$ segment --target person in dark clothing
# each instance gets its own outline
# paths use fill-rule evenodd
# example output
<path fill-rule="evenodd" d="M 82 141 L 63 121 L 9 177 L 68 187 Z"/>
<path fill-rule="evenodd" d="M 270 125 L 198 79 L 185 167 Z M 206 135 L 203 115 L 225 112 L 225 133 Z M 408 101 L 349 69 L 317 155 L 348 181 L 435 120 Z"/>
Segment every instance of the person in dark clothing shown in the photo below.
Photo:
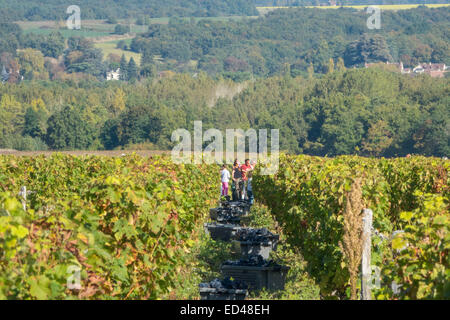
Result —
<path fill-rule="evenodd" d="M 232 170 L 232 182 L 233 180 L 232 189 L 232 195 L 233 201 L 236 201 L 242 199 L 243 182 L 242 178 L 242 174 L 239 162 L 237 159 L 234 162 Z"/>

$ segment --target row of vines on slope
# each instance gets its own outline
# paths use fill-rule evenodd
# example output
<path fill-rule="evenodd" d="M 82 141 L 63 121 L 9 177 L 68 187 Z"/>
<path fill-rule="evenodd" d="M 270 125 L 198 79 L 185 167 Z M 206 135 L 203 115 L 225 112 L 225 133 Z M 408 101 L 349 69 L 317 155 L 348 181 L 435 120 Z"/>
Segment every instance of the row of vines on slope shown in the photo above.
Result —
<path fill-rule="evenodd" d="M 362 195 L 363 207 L 372 209 L 374 214 L 374 228 L 387 238 L 394 232 L 395 236 L 388 241 L 378 237 L 373 237 L 372 250 L 372 264 L 380 269 L 381 287 L 374 291 L 376 299 L 419 299 L 450 298 L 450 272 L 448 264 L 448 253 L 450 246 L 450 213 L 449 160 L 420 157 L 389 159 L 378 159 L 347 156 L 332 158 L 281 155 L 279 171 L 273 177 L 255 173 L 253 187 L 256 198 L 268 205 L 282 227 L 290 243 L 298 247 L 308 264 L 308 270 L 320 286 L 322 296 L 328 298 L 349 298 L 349 283 L 350 277 L 347 262 L 339 245 L 343 239 L 344 212 L 347 196 L 355 180 L 362 179 Z M 400 290 L 392 289 L 392 283 L 400 286 Z"/>
<path fill-rule="evenodd" d="M 0 156 L 0 299 L 138 299 L 155 299 L 170 291 L 174 284 L 187 252 L 192 245 L 191 238 L 197 224 L 202 220 L 217 194 L 214 181 L 217 177 L 209 166 L 173 165 L 168 157 L 145 158 L 134 155 L 116 158 L 90 156 L 84 157 L 66 156 L 58 154 L 49 157 L 22 157 Z M 17 194 L 22 185 L 31 190 L 27 200 L 28 207 L 25 212 Z M 80 270 L 80 287 L 74 288 L 69 286 L 75 274 L 71 272 L 74 268 Z"/>

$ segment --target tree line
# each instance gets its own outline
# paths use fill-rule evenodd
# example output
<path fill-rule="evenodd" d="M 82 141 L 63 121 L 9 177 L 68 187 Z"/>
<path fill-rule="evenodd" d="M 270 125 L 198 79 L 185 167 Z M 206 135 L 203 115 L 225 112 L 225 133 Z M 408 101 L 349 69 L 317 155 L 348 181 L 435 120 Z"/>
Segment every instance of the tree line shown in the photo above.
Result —
<path fill-rule="evenodd" d="M 151 0 L 136 0 L 118 1 L 98 0 L 94 2 L 87 0 L 80 0 L 70 3 L 81 7 L 82 19 L 101 19 L 112 20 L 138 17 L 141 19 L 167 17 L 209 17 L 237 15 L 242 16 L 258 16 L 257 6 L 289 6 L 293 7 L 310 6 L 329 5 L 329 0 L 192 0 L 188 1 L 178 0 L 155 1 Z M 9 0 L 3 0 L 0 9 L 0 21 L 13 21 L 26 20 L 30 21 L 51 20 L 63 20 L 67 18 L 66 10 L 69 4 L 56 0 L 39 1 L 35 0 L 23 0 L 19 1 Z M 373 5 L 394 4 L 416 4 L 418 0 L 403 0 L 399 3 L 398 0 L 337 0 L 336 5 Z M 433 3 L 447 3 L 447 0 L 434 0 Z"/>
<path fill-rule="evenodd" d="M 345 69 L 336 69 L 321 78 L 292 77 L 288 74 L 238 83 L 226 78 L 214 79 L 202 72 L 195 78 L 185 73 L 165 79 L 140 81 L 133 84 L 122 82 L 101 82 L 88 80 L 44 81 L 23 82 L 19 84 L 5 84 L 0 87 L 0 147 L 23 150 L 114 149 L 128 148 L 171 149 L 174 144 L 171 140 L 171 133 L 178 128 L 185 128 L 192 131 L 194 120 L 203 120 L 203 129 L 216 128 L 223 131 L 228 128 L 280 129 L 280 149 L 290 152 L 324 156 L 355 154 L 370 156 L 403 156 L 407 154 L 446 156 L 450 155 L 450 111 L 449 78 L 437 79 L 424 75 L 412 78 L 380 69 Z"/>
<path fill-rule="evenodd" d="M 67 17 L 66 11 L 68 6 L 72 4 L 77 5 L 81 8 L 82 19 L 104 19 L 133 18 L 138 16 L 161 17 L 188 17 L 192 16 L 196 17 L 238 15 L 258 15 L 256 8 L 251 0 L 192 0 L 188 1 L 178 0 L 167 0 L 163 1 L 145 0 L 134 0 L 118 1 L 98 0 L 94 1 L 84 0 L 79 0 L 69 4 L 56 0 L 48 0 L 44 2 L 36 0 L 25 0 L 19 1 L 7 0 L 3 0 L 0 10 L 0 20 L 5 21 L 10 21 L 27 20 L 31 21 L 48 20 L 65 20 Z"/>
<path fill-rule="evenodd" d="M 309 6 L 330 5 L 330 2 L 327 0 L 253 0 L 253 3 L 257 6 L 261 7 L 272 6 L 276 7 L 279 6 L 285 6 L 294 7 L 305 6 Z M 339 6 L 350 5 L 380 5 L 403 4 L 416 4 L 419 2 L 416 0 L 353 0 L 337 0 L 335 4 Z M 447 0 L 433 0 L 432 2 L 435 4 L 447 3 Z"/>

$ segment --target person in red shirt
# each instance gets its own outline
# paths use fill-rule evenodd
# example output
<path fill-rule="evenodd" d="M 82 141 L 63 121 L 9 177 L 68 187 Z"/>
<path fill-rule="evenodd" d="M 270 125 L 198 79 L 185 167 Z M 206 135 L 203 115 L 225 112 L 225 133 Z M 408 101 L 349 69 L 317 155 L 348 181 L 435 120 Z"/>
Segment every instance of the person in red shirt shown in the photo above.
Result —
<path fill-rule="evenodd" d="M 248 178 L 248 174 L 252 169 L 253 171 L 253 167 L 250 163 L 250 159 L 246 159 L 244 164 L 241 166 L 242 178 L 243 182 L 244 180 L 244 194 L 243 198 L 246 199 L 247 197 Z"/>

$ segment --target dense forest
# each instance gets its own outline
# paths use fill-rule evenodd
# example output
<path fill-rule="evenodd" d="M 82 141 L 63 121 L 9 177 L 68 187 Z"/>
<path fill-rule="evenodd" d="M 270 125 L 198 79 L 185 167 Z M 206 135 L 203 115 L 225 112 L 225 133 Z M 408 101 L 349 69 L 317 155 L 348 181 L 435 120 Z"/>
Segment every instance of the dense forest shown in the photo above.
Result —
<path fill-rule="evenodd" d="M 133 18 L 143 15 L 153 18 L 166 17 L 208 17 L 238 15 L 243 16 L 258 16 L 257 6 L 308 6 L 329 5 L 330 0 L 191 0 L 187 1 L 179 0 L 121 0 L 110 1 L 106 0 L 76 0 L 69 3 L 58 0 L 48 0 L 44 2 L 37 0 L 23 0 L 19 1 L 9 0 L 0 0 L 0 21 L 9 21 L 27 20 L 31 21 L 48 20 L 58 20 L 67 18 L 66 10 L 69 5 L 78 5 L 81 9 L 82 19 L 116 19 Z M 371 5 L 394 4 L 411 4 L 424 3 L 416 0 L 337 0 L 337 5 Z M 447 3 L 447 0 L 434 0 L 430 3 Z"/>
<path fill-rule="evenodd" d="M 320 79 L 293 78 L 289 75 L 239 83 L 224 79 L 215 80 L 202 73 L 196 78 L 186 74 L 177 75 L 166 79 L 141 81 L 131 85 L 123 82 L 71 81 L 43 81 L 25 82 L 0 86 L 0 147 L 31 150 L 44 149 L 88 149 L 141 148 L 168 149 L 174 146 L 170 140 L 172 131 L 178 128 L 186 128 L 192 131 L 194 120 L 203 120 L 203 130 L 213 127 L 222 130 L 229 128 L 280 128 L 280 148 L 290 152 L 320 155 L 359 154 L 373 156 L 401 156 L 409 153 L 440 156 L 450 155 L 450 87 L 448 78 L 435 79 L 425 75 L 411 78 L 379 69 L 368 69 L 336 69 Z"/>
<path fill-rule="evenodd" d="M 449 2 L 446 0 L 420 1 L 414 0 L 337 0 L 336 3 L 338 5 L 380 5 L 403 4 L 422 4 L 427 2 L 435 4 L 442 3 L 447 3 Z M 326 5 L 330 5 L 330 1 L 326 0 L 253 0 L 253 3 L 257 6 L 293 6 L 291 7 L 300 6 L 311 6 Z"/>
<path fill-rule="evenodd" d="M 170 17 L 193 16 L 197 17 L 210 16 L 245 15 L 258 15 L 256 8 L 251 0 L 191 0 L 187 1 L 179 0 L 167 0 L 163 1 L 147 0 L 126 0 L 121 1 L 97 0 L 93 1 L 89 0 L 76 0 L 69 3 L 64 1 L 54 0 L 41 1 L 35 0 L 23 0 L 19 1 L 9 0 L 0 0 L 0 16 L 1 20 L 5 21 L 29 20 L 33 21 L 44 20 L 57 20 L 67 18 L 66 10 L 69 5 L 78 5 L 81 9 L 82 19 L 91 19 L 126 18 L 133 18 L 139 15 L 146 15 L 152 17 Z"/>
<path fill-rule="evenodd" d="M 450 63 L 450 35 L 448 31 L 450 27 L 450 8 L 442 8 L 434 9 L 422 8 L 400 11 L 384 11 L 382 17 L 382 28 L 378 30 L 368 30 L 366 24 L 368 13 L 345 8 L 334 10 L 308 9 L 300 8 L 273 11 L 261 18 L 238 21 L 209 21 L 203 20 L 196 23 L 184 20 L 175 20 L 167 25 L 151 25 L 148 33 L 137 36 L 131 45 L 132 51 L 144 53 L 143 63 L 152 63 L 154 56 L 161 56 L 166 59 L 177 62 L 180 70 L 190 60 L 198 61 L 198 68 L 211 74 L 232 72 L 236 80 L 236 72 L 241 73 L 244 78 L 251 75 L 262 76 L 278 74 L 288 66 L 293 75 L 305 73 L 311 65 L 315 72 L 324 73 L 329 69 L 330 58 L 336 61 L 343 57 L 346 67 L 361 66 L 364 62 L 387 61 L 402 61 L 407 66 L 414 66 L 419 62 Z"/>

